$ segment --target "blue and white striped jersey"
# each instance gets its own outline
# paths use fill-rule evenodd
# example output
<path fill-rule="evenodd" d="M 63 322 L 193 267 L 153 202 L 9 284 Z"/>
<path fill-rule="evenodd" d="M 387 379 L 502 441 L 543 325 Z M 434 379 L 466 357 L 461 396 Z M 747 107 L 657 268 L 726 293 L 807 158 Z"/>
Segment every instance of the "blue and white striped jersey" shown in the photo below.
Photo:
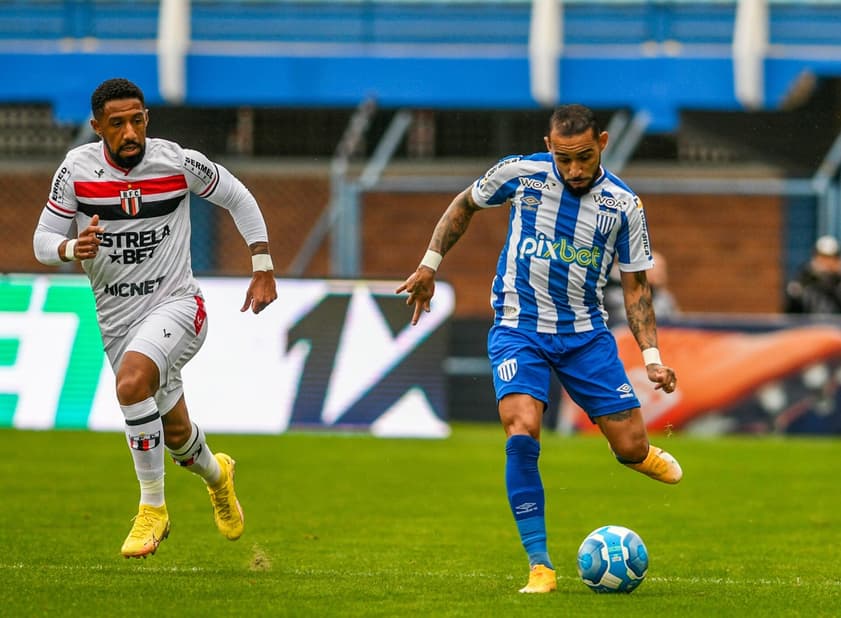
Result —
<path fill-rule="evenodd" d="M 542 333 L 565 334 L 607 329 L 607 315 L 603 307 L 603 289 L 616 255 L 621 271 L 637 271 L 649 269 L 654 264 L 642 202 L 624 182 L 603 168 L 597 181 L 588 193 L 579 197 L 566 190 L 549 152 L 503 158 L 472 186 L 472 198 L 479 207 L 497 207 L 510 202 L 508 237 L 499 258 L 491 295 L 496 324 Z"/>

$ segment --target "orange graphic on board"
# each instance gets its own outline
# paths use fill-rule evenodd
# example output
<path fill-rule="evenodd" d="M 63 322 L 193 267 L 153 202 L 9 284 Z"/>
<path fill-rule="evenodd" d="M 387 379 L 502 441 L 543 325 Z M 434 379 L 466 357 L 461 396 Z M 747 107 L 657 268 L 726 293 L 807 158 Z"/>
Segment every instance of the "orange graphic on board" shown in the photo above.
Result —
<path fill-rule="evenodd" d="M 665 363 L 673 367 L 678 377 L 678 388 L 669 396 L 648 381 L 639 348 L 630 331 L 624 328 L 614 331 L 621 357 L 641 405 L 649 430 L 661 431 L 671 428 L 678 429 L 697 418 L 726 409 L 749 397 L 764 386 L 802 371 L 815 364 L 841 357 L 841 329 L 826 325 L 791 327 L 770 332 L 752 333 L 671 327 L 658 328 L 658 345 Z M 581 431 L 598 431 L 581 409 L 564 393 L 561 408 L 565 426 Z"/>

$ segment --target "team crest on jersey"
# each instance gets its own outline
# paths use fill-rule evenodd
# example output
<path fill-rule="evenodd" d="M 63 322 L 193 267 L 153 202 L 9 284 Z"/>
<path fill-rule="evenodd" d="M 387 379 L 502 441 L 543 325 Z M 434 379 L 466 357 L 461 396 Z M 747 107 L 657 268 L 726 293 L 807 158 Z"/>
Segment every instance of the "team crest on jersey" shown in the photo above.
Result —
<path fill-rule="evenodd" d="M 120 191 L 120 203 L 122 210 L 131 216 L 136 216 L 140 211 L 142 203 L 140 188 L 130 189 Z"/>
<path fill-rule="evenodd" d="M 616 214 L 600 211 L 596 215 L 596 225 L 603 236 L 607 237 L 611 232 L 617 220 Z"/>
<path fill-rule="evenodd" d="M 505 382 L 509 382 L 516 375 L 518 367 L 517 359 L 515 358 L 504 360 L 497 368 L 497 374 L 500 379 Z"/>

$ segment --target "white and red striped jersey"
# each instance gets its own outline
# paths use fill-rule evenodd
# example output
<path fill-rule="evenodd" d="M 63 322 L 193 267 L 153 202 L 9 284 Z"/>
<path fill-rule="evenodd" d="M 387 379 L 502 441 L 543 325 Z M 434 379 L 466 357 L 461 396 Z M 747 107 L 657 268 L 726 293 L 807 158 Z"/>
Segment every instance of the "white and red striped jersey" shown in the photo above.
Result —
<path fill-rule="evenodd" d="M 120 336 L 154 307 L 171 299 L 201 294 L 191 267 L 189 196 L 191 192 L 229 210 L 246 244 L 268 240 L 265 222 L 254 197 L 230 172 L 201 153 L 163 139 L 147 138 L 145 157 L 136 167 L 127 170 L 116 166 L 107 156 L 102 142 L 87 144 L 71 150 L 54 175 L 48 201 L 42 212 L 34 238 L 36 257 L 44 264 L 60 264 L 58 248 L 75 222 L 78 231 L 87 227 L 94 215 L 99 215 L 99 225 L 104 228 L 98 254 L 94 259 L 82 261 L 82 266 L 89 278 L 95 298 L 100 329 L 104 337 Z"/>

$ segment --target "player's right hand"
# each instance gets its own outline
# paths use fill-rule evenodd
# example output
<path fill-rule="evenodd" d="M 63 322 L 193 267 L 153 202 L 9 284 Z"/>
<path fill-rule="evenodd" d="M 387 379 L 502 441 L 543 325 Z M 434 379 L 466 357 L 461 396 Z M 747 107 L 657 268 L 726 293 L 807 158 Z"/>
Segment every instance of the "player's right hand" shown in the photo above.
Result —
<path fill-rule="evenodd" d="M 656 384 L 655 390 L 661 389 L 666 393 L 673 393 L 676 387 L 677 378 L 674 369 L 668 366 L 654 363 L 646 366 L 646 370 L 650 381 Z"/>
<path fill-rule="evenodd" d="M 416 325 L 422 312 L 430 312 L 430 302 L 435 290 L 435 271 L 425 266 L 419 266 L 417 270 L 400 286 L 396 290 L 397 295 L 405 291 L 409 293 L 406 303 L 408 305 L 414 305 L 414 309 L 411 324 Z"/>
<path fill-rule="evenodd" d="M 75 257 L 80 260 L 92 259 L 97 255 L 99 246 L 101 243 L 101 234 L 104 233 L 104 228 L 99 225 L 99 215 L 93 215 L 92 219 L 87 227 L 79 233 L 75 249 Z"/>

